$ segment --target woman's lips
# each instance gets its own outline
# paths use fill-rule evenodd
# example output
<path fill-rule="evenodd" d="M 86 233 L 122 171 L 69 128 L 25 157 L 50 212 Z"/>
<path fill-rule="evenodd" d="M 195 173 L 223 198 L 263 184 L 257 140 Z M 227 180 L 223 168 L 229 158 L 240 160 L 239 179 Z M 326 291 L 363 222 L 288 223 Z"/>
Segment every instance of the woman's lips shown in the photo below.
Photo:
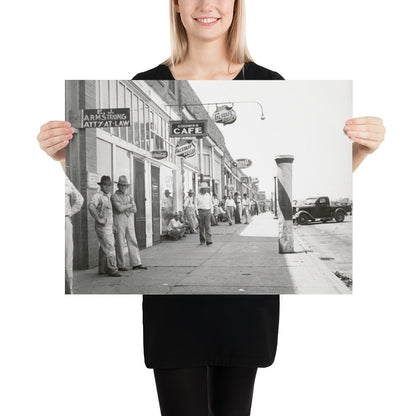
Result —
<path fill-rule="evenodd" d="M 201 18 L 194 18 L 195 21 L 204 26 L 211 26 L 217 23 L 220 19 L 220 18 L 207 17 L 203 17 Z"/>

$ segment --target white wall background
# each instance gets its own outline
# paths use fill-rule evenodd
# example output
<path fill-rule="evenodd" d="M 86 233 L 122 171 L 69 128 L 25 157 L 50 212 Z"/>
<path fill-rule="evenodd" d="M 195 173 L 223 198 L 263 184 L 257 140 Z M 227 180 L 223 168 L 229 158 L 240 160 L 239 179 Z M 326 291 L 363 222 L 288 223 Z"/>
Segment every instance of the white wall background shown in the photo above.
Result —
<path fill-rule="evenodd" d="M 24 1 L 2 5 L 1 96 L 2 134 L 0 170 L 4 189 L 1 197 L 2 239 L 0 303 L 1 330 L 0 376 L 2 397 L 0 413 L 7 415 L 158 415 L 158 404 L 152 371 L 145 368 L 142 355 L 141 296 L 63 296 L 64 233 L 63 218 L 63 177 L 60 167 L 40 152 L 36 139 L 40 124 L 64 116 L 64 79 L 126 79 L 161 62 L 169 53 L 167 2 L 97 1 Z M 258 372 L 252 412 L 253 416 L 275 414 L 287 416 L 372 414 L 383 415 L 415 415 L 416 405 L 412 397 L 416 367 L 415 312 L 414 218 L 415 86 L 414 39 L 416 35 L 410 1 L 353 0 L 336 2 L 328 0 L 305 1 L 248 0 L 248 36 L 250 49 L 257 63 L 278 71 L 288 79 L 352 79 L 354 83 L 354 116 L 373 115 L 383 117 L 388 130 L 385 144 L 354 173 L 354 266 L 355 292 L 353 296 L 284 296 L 282 302 L 280 338 L 275 365 Z"/>

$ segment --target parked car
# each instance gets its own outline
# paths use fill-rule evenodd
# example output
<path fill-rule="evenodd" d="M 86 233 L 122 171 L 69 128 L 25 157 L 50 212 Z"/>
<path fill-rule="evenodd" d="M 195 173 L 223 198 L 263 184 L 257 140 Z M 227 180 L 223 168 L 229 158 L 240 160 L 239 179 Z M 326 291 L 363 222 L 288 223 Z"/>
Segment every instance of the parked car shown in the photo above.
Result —
<path fill-rule="evenodd" d="M 348 212 L 351 212 L 351 205 L 340 205 L 332 204 L 327 196 L 322 196 L 320 197 L 316 197 L 308 198 L 300 204 L 294 207 L 294 217 L 293 221 L 301 225 L 305 225 L 310 221 L 319 221 L 326 222 L 334 220 L 337 222 L 343 222 Z"/>

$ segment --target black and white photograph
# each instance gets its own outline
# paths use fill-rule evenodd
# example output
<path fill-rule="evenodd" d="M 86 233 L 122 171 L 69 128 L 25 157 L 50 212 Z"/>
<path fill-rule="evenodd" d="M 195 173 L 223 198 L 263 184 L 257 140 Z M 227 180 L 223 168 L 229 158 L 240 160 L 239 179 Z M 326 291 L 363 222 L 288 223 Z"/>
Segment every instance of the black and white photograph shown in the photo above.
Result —
<path fill-rule="evenodd" d="M 65 293 L 71 294 L 352 294 L 352 215 L 353 211 L 351 157 L 352 143 L 343 130 L 345 120 L 352 116 L 352 81 L 247 81 L 165 81 L 73 80 L 65 83 L 66 115 L 75 131 L 66 153 L 65 215 L 66 229 L 65 254 Z"/>

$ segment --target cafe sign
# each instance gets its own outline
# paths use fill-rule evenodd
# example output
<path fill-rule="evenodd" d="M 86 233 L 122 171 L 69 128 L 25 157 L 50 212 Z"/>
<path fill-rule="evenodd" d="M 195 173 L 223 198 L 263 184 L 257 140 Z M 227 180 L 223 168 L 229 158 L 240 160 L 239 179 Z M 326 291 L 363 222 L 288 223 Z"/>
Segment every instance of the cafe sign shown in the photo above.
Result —
<path fill-rule="evenodd" d="M 252 161 L 248 159 L 237 159 L 236 158 L 237 168 L 242 169 L 244 169 L 250 167 L 252 165 Z"/>
<path fill-rule="evenodd" d="M 169 125 L 170 137 L 186 137 L 205 136 L 207 133 L 207 120 L 193 120 L 188 122 L 186 121 L 169 121 Z"/>
<path fill-rule="evenodd" d="M 164 159 L 167 158 L 168 154 L 168 151 L 166 150 L 155 150 L 151 152 L 152 158 L 160 160 L 160 159 Z"/>
<path fill-rule="evenodd" d="M 98 128 L 121 127 L 126 127 L 130 126 L 130 108 L 117 108 L 115 109 L 85 109 L 81 110 L 81 128 Z"/>
<path fill-rule="evenodd" d="M 224 105 L 216 108 L 216 110 L 213 114 L 212 119 L 217 123 L 223 123 L 223 125 L 230 124 L 234 123 L 236 121 L 237 117 L 236 113 L 232 106 L 228 105 Z"/>
<path fill-rule="evenodd" d="M 181 141 L 176 145 L 175 152 L 176 156 L 180 156 L 186 158 L 193 157 L 196 153 L 196 148 L 195 144 L 191 141 L 192 142 L 186 141 Z"/>

